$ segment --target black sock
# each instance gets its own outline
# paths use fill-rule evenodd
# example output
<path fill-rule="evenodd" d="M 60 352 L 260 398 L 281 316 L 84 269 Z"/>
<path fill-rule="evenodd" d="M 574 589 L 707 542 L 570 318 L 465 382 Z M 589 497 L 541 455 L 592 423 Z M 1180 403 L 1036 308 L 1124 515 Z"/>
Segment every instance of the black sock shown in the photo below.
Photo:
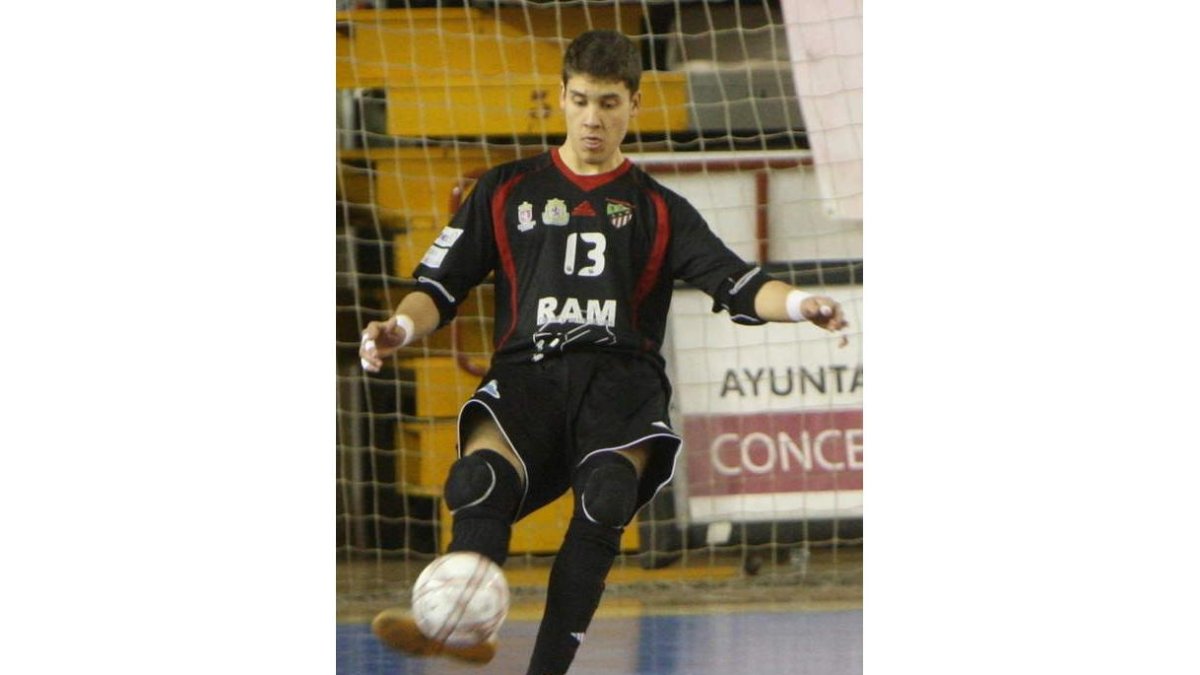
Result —
<path fill-rule="evenodd" d="M 567 672 L 600 601 L 605 586 L 604 581 L 619 551 L 620 538 L 623 530 L 594 523 L 577 516 L 571 520 L 565 539 L 552 567 L 547 595 L 545 614 L 540 625 L 529 669 L 526 675 L 560 675 Z"/>

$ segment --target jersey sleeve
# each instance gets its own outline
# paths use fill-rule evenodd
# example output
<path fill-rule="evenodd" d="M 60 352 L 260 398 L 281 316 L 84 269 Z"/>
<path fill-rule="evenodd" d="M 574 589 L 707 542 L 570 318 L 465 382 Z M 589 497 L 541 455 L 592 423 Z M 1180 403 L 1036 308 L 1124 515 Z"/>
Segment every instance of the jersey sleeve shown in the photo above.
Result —
<path fill-rule="evenodd" d="M 495 182 L 493 172 L 489 172 L 480 179 L 468 197 L 431 245 L 412 273 L 418 288 L 432 298 L 440 313 L 439 327 L 446 325 L 456 316 L 457 308 L 466 298 L 471 290 L 495 269 L 496 261 L 492 212 L 492 199 Z"/>
<path fill-rule="evenodd" d="M 746 263 L 717 237 L 697 210 L 682 197 L 668 193 L 667 201 L 672 227 L 670 246 L 670 259 L 674 276 L 703 291 L 714 300 L 712 312 L 726 311 L 734 322 L 749 325 L 766 324 L 755 312 L 755 297 L 763 285 L 772 278 L 759 267 Z"/>

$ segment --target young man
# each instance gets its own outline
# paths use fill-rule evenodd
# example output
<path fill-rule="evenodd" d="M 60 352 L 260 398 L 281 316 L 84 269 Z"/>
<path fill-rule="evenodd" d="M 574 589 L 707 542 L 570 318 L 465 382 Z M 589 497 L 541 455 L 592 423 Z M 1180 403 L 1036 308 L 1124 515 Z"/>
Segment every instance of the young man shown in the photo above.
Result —
<path fill-rule="evenodd" d="M 450 468 L 443 495 L 454 516 L 449 551 L 476 551 L 503 565 L 507 555 L 512 523 L 573 489 L 575 511 L 551 571 L 547 601 L 527 675 L 559 675 L 567 671 L 596 609 L 626 524 L 671 478 L 681 440 L 668 423 L 669 386 L 660 352 L 675 278 L 704 290 L 739 324 L 806 320 L 833 332 L 846 326 L 840 305 L 826 296 L 810 295 L 774 279 L 738 258 L 712 233 L 696 209 L 624 158 L 619 147 L 640 104 L 640 55 L 631 40 L 613 31 L 590 31 L 575 39 L 565 52 L 560 101 L 568 123 L 565 143 L 547 153 L 499 166 L 487 172 L 413 272 L 417 285 L 387 321 L 369 323 L 363 334 L 360 354 L 364 369 L 377 373 L 387 355 L 450 322 L 469 290 L 495 272 L 495 333 L 492 366 L 458 416 L 459 458 Z M 495 642 L 460 651 L 444 648 L 421 636 L 405 611 L 387 609 L 374 622 L 375 633 L 389 646 L 414 654 L 444 653 L 484 664 L 494 656 Z"/>

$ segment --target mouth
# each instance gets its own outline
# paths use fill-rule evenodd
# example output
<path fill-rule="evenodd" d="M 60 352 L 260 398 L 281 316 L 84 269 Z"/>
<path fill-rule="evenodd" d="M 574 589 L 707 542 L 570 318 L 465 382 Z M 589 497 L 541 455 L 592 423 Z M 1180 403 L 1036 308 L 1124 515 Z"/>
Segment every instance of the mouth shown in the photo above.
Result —
<path fill-rule="evenodd" d="M 586 136 L 581 139 L 584 148 L 593 151 L 603 148 L 604 142 L 602 138 L 594 136 Z"/>

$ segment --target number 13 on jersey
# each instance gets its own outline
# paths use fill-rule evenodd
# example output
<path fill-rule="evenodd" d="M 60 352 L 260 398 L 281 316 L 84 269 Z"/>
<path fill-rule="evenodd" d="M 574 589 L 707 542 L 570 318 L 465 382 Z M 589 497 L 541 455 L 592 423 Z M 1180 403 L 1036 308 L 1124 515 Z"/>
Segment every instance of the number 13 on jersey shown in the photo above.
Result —
<path fill-rule="evenodd" d="M 570 233 L 567 238 L 563 272 L 568 275 L 577 274 L 578 276 L 589 277 L 599 276 L 605 268 L 605 261 L 606 239 L 604 233 L 590 232 Z M 575 268 L 576 260 L 576 254 L 579 238 L 589 247 L 585 252 L 588 260 L 591 264 L 583 266 L 576 272 Z"/>

